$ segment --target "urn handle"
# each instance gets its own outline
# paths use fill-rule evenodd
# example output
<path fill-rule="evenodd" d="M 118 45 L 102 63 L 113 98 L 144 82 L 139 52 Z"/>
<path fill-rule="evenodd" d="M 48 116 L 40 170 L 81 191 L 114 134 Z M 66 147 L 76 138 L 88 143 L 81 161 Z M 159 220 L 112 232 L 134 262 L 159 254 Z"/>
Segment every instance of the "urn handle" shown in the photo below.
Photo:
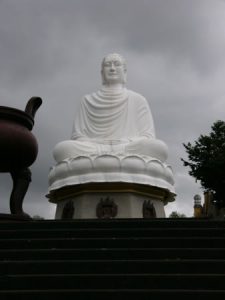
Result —
<path fill-rule="evenodd" d="M 39 97 L 32 97 L 28 102 L 25 109 L 25 112 L 28 114 L 34 119 L 36 112 L 41 105 L 42 103 L 42 99 Z"/>

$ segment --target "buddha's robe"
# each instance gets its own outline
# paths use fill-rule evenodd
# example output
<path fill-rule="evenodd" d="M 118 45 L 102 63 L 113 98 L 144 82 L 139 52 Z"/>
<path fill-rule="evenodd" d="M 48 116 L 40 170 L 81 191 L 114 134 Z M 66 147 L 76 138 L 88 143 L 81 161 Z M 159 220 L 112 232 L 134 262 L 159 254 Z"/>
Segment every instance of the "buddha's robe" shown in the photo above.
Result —
<path fill-rule="evenodd" d="M 167 146 L 161 141 L 156 139 L 153 120 L 150 109 L 146 100 L 143 96 L 125 88 L 120 90 L 104 88 L 95 93 L 85 96 L 82 101 L 74 122 L 71 140 L 62 142 L 56 145 L 53 154 L 57 162 L 61 161 L 64 159 L 83 155 L 94 154 L 98 155 L 105 154 L 134 154 L 151 156 L 165 162 L 167 155 Z"/>

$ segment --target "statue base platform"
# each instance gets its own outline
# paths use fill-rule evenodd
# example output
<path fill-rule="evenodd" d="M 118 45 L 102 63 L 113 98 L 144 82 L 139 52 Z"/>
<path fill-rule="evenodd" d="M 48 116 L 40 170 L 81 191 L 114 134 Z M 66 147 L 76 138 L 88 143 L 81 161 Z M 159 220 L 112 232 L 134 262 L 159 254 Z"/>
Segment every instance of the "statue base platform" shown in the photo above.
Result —
<path fill-rule="evenodd" d="M 50 197 L 50 201 L 57 204 L 56 219 L 78 219 L 111 218 L 165 218 L 164 205 L 168 202 L 169 193 L 162 189 L 138 184 L 120 183 L 91 183 L 89 184 L 77 185 L 59 189 L 59 190 L 53 192 Z"/>
<path fill-rule="evenodd" d="M 165 217 L 164 206 L 170 201 L 174 201 L 175 196 L 173 175 L 171 167 L 151 157 L 135 155 L 107 154 L 102 155 L 80 156 L 64 160 L 51 169 L 49 175 L 49 192 L 48 197 L 50 202 L 57 204 L 56 219 L 63 219 L 69 218 L 73 219 L 98 218 L 139 218 L 156 217 L 161 218 Z"/>

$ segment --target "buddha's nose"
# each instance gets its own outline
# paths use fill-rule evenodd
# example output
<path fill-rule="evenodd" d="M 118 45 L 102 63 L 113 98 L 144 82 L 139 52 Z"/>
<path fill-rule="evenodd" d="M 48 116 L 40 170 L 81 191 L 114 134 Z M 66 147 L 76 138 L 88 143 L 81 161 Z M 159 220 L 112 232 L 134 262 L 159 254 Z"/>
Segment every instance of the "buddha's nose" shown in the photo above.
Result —
<path fill-rule="evenodd" d="M 110 71 L 115 71 L 115 67 L 114 64 L 111 64 Z"/>

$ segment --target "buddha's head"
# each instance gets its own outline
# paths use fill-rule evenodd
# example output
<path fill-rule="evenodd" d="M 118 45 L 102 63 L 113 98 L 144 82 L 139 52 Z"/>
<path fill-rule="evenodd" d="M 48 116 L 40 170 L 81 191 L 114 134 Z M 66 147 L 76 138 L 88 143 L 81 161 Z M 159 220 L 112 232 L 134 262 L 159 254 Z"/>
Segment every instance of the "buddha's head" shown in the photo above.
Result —
<path fill-rule="evenodd" d="M 126 82 L 127 73 L 126 62 L 124 58 L 119 54 L 115 53 L 111 53 L 113 54 L 109 54 L 103 59 L 102 64 L 101 72 L 103 85 L 108 85 L 125 84 Z"/>

